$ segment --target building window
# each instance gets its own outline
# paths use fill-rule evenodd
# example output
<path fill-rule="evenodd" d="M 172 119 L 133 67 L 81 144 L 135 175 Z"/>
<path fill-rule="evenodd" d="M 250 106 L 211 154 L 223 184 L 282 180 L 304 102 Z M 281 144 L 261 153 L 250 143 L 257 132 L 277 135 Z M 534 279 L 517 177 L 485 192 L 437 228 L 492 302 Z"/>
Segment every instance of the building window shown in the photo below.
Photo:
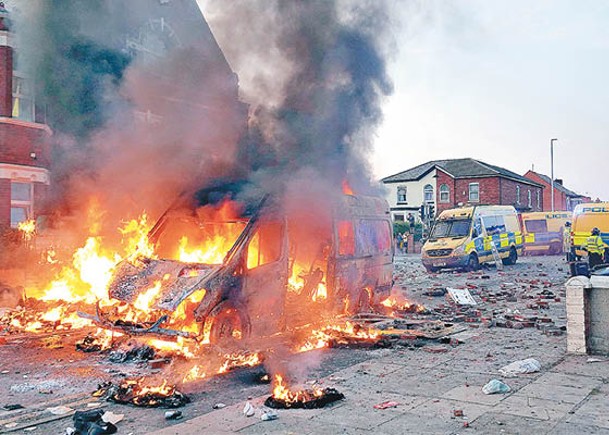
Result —
<path fill-rule="evenodd" d="M 527 191 L 527 195 L 528 207 L 531 208 L 532 206 L 532 195 L 530 190 Z"/>
<path fill-rule="evenodd" d="M 451 202 L 450 201 L 450 192 L 449 188 L 446 184 L 442 184 L 440 187 L 440 202 L 445 203 Z"/>
<path fill-rule="evenodd" d="M 536 194 L 537 200 L 537 208 L 540 209 L 541 209 L 541 194 L 540 190 L 537 190 Z"/>
<path fill-rule="evenodd" d="M 13 96 L 13 100 L 12 117 L 27 121 L 33 122 L 35 119 L 35 108 L 34 95 L 31 82 L 30 80 L 18 75 L 13 75 L 13 88 L 12 92 Z"/>
<path fill-rule="evenodd" d="M 479 202 L 479 183 L 470 183 L 469 186 L 469 201 L 472 202 Z"/>
<path fill-rule="evenodd" d="M 405 220 L 405 218 L 403 214 L 395 214 L 394 217 L 394 221 L 399 222 L 404 222 Z"/>
<path fill-rule="evenodd" d="M 520 204 L 521 202 L 521 190 L 519 185 L 517 185 L 516 188 L 516 204 Z"/>
<path fill-rule="evenodd" d="M 433 187 L 429 184 L 425 185 L 423 190 L 424 196 L 424 201 L 427 202 L 434 202 L 434 191 Z"/>
<path fill-rule="evenodd" d="M 397 191 L 397 202 L 400 203 L 406 203 L 407 201 L 407 191 L 406 186 L 398 186 Z"/>
<path fill-rule="evenodd" d="M 18 224 L 30 218 L 32 214 L 32 210 L 33 186 L 31 183 L 17 182 L 11 182 L 11 227 L 16 228 Z"/>

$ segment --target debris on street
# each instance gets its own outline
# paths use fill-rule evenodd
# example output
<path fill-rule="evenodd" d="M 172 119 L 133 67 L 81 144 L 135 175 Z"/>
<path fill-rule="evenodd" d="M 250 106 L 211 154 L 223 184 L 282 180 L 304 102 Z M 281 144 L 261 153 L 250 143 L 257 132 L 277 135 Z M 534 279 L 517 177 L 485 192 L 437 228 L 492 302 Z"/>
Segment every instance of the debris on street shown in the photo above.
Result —
<path fill-rule="evenodd" d="M 496 379 L 493 379 L 483 386 L 482 390 L 484 394 L 488 395 L 493 394 L 505 394 L 510 392 L 511 388 L 506 384 L 501 381 Z"/>
<path fill-rule="evenodd" d="M 541 365 L 538 360 L 531 358 L 527 359 L 513 362 L 501 368 L 499 371 L 503 376 L 509 377 L 513 377 L 519 374 L 524 374 L 537 372 L 541 370 Z"/>

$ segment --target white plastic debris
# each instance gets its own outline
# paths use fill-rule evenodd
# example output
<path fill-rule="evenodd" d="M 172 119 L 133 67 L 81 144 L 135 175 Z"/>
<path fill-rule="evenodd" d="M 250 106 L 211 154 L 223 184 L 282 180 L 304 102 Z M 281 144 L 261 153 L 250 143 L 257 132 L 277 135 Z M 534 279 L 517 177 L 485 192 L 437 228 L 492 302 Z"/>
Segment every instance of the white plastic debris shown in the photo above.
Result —
<path fill-rule="evenodd" d="M 454 302 L 459 305 L 477 305 L 477 303 L 471 294 L 468 289 L 459 289 L 448 287 L 446 289 L 449 295 Z"/>
<path fill-rule="evenodd" d="M 269 421 L 278 419 L 278 416 L 276 412 L 272 410 L 268 409 L 270 410 L 264 410 L 259 418 L 263 421 Z"/>
<path fill-rule="evenodd" d="M 243 410 L 243 414 L 247 417 L 252 417 L 255 413 L 255 409 L 248 400 L 245 405 Z"/>
<path fill-rule="evenodd" d="M 213 409 L 221 409 L 226 407 L 226 404 L 222 403 L 215 403 L 217 404 L 213 405 Z"/>
<path fill-rule="evenodd" d="M 66 427 L 65 435 L 74 435 L 76 432 L 75 428 L 69 427 L 67 429 Z"/>
<path fill-rule="evenodd" d="M 110 411 L 106 411 L 102 416 L 102 420 L 106 423 L 111 423 L 115 425 L 124 419 L 124 414 L 116 414 Z"/>
<path fill-rule="evenodd" d="M 10 422 L 12 423 L 8 423 L 4 425 L 4 427 L 9 428 L 13 428 L 17 426 L 19 424 L 15 422 Z"/>
<path fill-rule="evenodd" d="M 49 412 L 54 415 L 65 415 L 70 413 L 75 410 L 72 409 L 72 408 L 64 406 L 59 406 L 55 407 L 50 407 L 46 409 Z"/>
<path fill-rule="evenodd" d="M 510 392 L 511 388 L 506 384 L 501 381 L 496 379 L 493 379 L 483 386 L 482 390 L 484 394 L 505 394 Z"/>
<path fill-rule="evenodd" d="M 182 412 L 178 410 L 171 410 L 165 412 L 164 416 L 166 420 L 177 420 L 182 418 L 183 416 Z"/>
<path fill-rule="evenodd" d="M 527 359 L 513 362 L 501 368 L 499 371 L 502 375 L 507 377 L 511 377 L 515 376 L 519 374 L 532 373 L 540 371 L 541 367 L 540 362 L 532 358 Z"/>

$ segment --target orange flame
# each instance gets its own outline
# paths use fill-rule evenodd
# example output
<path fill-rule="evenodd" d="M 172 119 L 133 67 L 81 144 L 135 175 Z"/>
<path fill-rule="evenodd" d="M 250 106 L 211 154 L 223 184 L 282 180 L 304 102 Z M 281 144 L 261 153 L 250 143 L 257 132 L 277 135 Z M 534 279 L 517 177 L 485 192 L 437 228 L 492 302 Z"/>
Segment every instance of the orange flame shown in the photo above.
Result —
<path fill-rule="evenodd" d="M 345 195 L 354 195 L 354 193 L 347 180 L 343 180 L 342 185 L 342 190 Z"/>
<path fill-rule="evenodd" d="M 34 236 L 36 232 L 36 223 L 34 220 L 30 219 L 19 223 L 18 226 L 18 230 L 21 231 L 23 239 L 27 242 L 33 239 Z"/>

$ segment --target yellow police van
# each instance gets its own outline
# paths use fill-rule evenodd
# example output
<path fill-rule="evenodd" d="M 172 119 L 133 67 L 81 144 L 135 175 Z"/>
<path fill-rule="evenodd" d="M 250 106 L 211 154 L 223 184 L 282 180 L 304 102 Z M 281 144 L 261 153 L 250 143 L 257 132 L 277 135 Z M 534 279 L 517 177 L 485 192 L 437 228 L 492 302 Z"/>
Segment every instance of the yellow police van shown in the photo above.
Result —
<path fill-rule="evenodd" d="M 574 210 L 571 232 L 571 259 L 583 256 L 584 252 L 581 248 L 586 244 L 586 240 L 590 235 L 593 228 L 599 228 L 601 237 L 605 243 L 609 244 L 609 202 L 601 202 L 597 203 L 586 203 L 577 205 Z"/>
<path fill-rule="evenodd" d="M 422 262 L 426 269 L 433 272 L 445 268 L 458 268 L 470 270 L 477 270 L 481 264 L 495 261 L 494 254 L 498 255 L 502 262 L 507 265 L 516 263 L 518 257 L 523 251 L 523 237 L 520 224 L 516 210 L 511 206 L 474 206 L 452 209 L 443 211 L 435 221 L 429 236 L 422 249 Z M 493 244 L 496 249 L 493 254 Z"/>
<path fill-rule="evenodd" d="M 554 255 L 562 253 L 564 245 L 563 238 L 565 234 L 565 224 L 573 219 L 571 212 L 565 211 L 556 211 L 554 212 L 538 212 L 522 213 L 521 215 L 525 246 L 525 251 L 527 254 L 540 255 Z"/>

